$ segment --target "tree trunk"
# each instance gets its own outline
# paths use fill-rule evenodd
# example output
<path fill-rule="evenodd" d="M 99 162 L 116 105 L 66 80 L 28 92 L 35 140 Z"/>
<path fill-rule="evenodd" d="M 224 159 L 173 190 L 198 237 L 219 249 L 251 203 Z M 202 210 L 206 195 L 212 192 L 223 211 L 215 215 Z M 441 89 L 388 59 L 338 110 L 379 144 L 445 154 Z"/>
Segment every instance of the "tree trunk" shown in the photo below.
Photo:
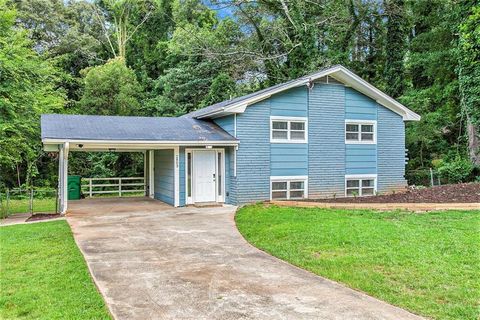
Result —
<path fill-rule="evenodd" d="M 467 123 L 468 146 L 469 155 L 471 160 L 474 165 L 479 166 L 480 166 L 480 128 L 474 124 L 468 118 Z"/>

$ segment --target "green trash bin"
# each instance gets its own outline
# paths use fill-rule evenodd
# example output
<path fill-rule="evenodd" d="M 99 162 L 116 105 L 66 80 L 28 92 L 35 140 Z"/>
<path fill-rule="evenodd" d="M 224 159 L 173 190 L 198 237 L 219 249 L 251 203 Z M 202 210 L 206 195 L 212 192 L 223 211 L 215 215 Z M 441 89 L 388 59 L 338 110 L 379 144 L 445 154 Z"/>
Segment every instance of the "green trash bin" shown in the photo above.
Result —
<path fill-rule="evenodd" d="M 68 176 L 68 200 L 79 200 L 81 197 L 81 176 Z"/>

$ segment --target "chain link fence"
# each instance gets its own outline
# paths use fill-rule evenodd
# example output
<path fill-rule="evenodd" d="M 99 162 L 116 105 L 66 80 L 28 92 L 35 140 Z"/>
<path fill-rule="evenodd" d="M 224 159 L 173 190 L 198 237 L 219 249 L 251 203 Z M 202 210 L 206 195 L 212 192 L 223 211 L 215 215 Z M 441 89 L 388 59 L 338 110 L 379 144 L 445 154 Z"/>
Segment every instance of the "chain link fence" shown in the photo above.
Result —
<path fill-rule="evenodd" d="M 405 178 L 407 179 L 408 185 L 423 186 L 427 187 L 441 185 L 450 183 L 449 181 L 441 176 L 437 170 L 431 168 L 429 169 L 407 170 L 405 174 Z"/>
<path fill-rule="evenodd" d="M 58 197 L 58 193 L 56 189 L 7 189 L 0 192 L 0 218 L 4 218 L 12 214 L 27 213 L 32 215 L 39 214 L 54 214 L 59 212 Z"/>

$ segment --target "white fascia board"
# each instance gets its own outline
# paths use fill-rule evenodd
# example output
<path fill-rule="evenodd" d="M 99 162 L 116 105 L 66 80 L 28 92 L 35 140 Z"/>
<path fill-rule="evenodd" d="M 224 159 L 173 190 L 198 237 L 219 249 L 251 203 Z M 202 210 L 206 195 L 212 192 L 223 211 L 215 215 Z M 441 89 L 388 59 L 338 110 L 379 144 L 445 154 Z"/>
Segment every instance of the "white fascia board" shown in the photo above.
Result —
<path fill-rule="evenodd" d="M 115 151 L 137 151 L 149 149 L 170 149 L 179 146 L 235 146 L 239 145 L 239 141 L 228 141 L 224 142 L 220 141 L 158 141 L 160 142 L 152 141 L 122 141 L 114 140 L 116 141 L 108 140 L 88 140 L 52 139 L 43 139 L 44 148 L 50 145 L 55 145 L 69 142 L 71 150 L 80 151 L 107 151 L 110 149 L 116 149 Z M 84 145 L 80 148 L 78 145 L 80 144 Z"/>

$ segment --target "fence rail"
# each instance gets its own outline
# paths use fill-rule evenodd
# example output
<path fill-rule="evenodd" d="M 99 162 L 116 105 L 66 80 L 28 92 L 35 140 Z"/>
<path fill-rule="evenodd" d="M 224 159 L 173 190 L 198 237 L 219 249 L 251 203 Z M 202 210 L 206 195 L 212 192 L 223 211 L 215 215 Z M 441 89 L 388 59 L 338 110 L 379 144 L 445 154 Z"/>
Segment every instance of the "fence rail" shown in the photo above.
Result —
<path fill-rule="evenodd" d="M 91 198 L 95 195 L 100 194 L 118 194 L 119 198 L 123 196 L 123 194 L 134 193 L 146 193 L 145 177 L 114 177 L 112 178 L 82 178 L 82 184 L 81 186 L 83 194 Z"/>

